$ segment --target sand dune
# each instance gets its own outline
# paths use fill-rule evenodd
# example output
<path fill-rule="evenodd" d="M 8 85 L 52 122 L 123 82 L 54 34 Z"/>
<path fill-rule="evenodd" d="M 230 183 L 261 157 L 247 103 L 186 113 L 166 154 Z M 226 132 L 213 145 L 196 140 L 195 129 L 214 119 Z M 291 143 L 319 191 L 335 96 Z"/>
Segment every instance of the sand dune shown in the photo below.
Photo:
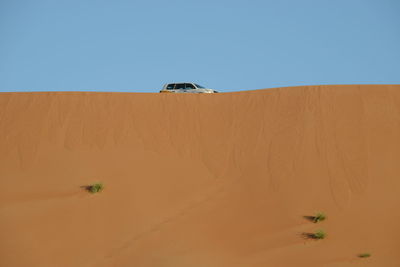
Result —
<path fill-rule="evenodd" d="M 0 93 L 0 266 L 9 267 L 19 266 L 62 267 L 92 266 L 180 267 L 250 267 L 317 266 L 332 267 L 363 266 L 400 267 L 400 214 L 398 210 L 400 199 L 400 85 L 364 85 L 360 86 L 309 86 L 206 95 L 124 93 L 49 92 L 43 93 Z M 91 195 L 81 187 L 97 181 L 105 183 L 104 192 Z M 306 239 L 303 234 L 324 229 L 328 236 L 323 240 Z M 316 224 L 304 218 L 319 211 L 325 212 L 329 218 Z M 371 252 L 371 257 L 362 259 L 356 256 L 364 252 Z"/>

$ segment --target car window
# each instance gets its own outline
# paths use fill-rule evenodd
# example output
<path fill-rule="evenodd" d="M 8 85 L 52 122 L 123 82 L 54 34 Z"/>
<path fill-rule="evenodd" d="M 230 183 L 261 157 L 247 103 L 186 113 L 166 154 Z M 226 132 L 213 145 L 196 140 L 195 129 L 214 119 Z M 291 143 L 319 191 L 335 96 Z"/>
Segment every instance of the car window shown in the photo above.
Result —
<path fill-rule="evenodd" d="M 196 88 L 206 88 L 202 86 L 200 86 L 202 85 L 194 84 L 198 87 Z"/>
<path fill-rule="evenodd" d="M 184 84 L 186 85 L 186 89 L 195 89 L 194 85 L 189 83 Z"/>
<path fill-rule="evenodd" d="M 179 83 L 175 85 L 175 89 L 185 89 L 185 84 L 183 83 Z"/>
<path fill-rule="evenodd" d="M 166 89 L 169 90 L 173 90 L 175 85 L 176 84 L 168 84 Z"/>

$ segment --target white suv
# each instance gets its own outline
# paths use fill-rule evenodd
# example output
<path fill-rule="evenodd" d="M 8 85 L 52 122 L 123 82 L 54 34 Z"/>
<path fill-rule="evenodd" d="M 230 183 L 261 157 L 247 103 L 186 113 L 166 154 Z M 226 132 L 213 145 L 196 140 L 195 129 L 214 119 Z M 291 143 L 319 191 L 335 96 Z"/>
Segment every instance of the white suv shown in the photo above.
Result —
<path fill-rule="evenodd" d="M 168 92 L 177 93 L 218 93 L 217 91 L 212 89 L 206 88 L 195 83 L 170 83 L 164 85 L 162 91 L 161 89 L 160 93 L 170 93 Z"/>

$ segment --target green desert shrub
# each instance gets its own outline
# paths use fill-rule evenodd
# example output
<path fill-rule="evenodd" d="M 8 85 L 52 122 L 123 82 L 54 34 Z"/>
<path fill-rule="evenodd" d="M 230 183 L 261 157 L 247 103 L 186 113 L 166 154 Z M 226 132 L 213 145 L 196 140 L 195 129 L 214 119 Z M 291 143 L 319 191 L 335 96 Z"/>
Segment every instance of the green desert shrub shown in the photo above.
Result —
<path fill-rule="evenodd" d="M 323 221 L 326 219 L 326 215 L 323 213 L 317 213 L 314 217 L 313 222 L 316 223 Z"/>
<path fill-rule="evenodd" d="M 88 186 L 88 188 L 87 188 L 89 192 L 94 194 L 95 193 L 101 192 L 104 188 L 104 185 L 101 183 L 95 183 L 93 184 Z"/>
<path fill-rule="evenodd" d="M 369 253 L 362 253 L 358 255 L 360 258 L 366 258 L 371 256 L 371 254 Z"/>
<path fill-rule="evenodd" d="M 323 239 L 327 236 L 326 235 L 325 231 L 321 230 L 320 230 L 316 231 L 316 232 L 312 234 L 312 237 L 315 239 Z"/>

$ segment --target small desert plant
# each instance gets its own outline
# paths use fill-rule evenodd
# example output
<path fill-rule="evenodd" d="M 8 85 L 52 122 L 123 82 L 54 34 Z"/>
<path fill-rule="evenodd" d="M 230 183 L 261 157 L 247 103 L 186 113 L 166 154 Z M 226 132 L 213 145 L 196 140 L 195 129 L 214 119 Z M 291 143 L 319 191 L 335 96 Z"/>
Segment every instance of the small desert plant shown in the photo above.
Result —
<path fill-rule="evenodd" d="M 313 221 L 315 223 L 317 223 L 325 220 L 326 219 L 326 215 L 323 213 L 318 213 L 314 216 Z"/>
<path fill-rule="evenodd" d="M 371 254 L 369 253 L 362 253 L 357 256 L 361 258 L 366 258 L 371 256 Z"/>
<path fill-rule="evenodd" d="M 90 193 L 96 193 L 100 192 L 104 189 L 104 185 L 101 183 L 94 183 L 96 184 L 89 185 L 87 188 Z"/>
<path fill-rule="evenodd" d="M 320 230 L 316 231 L 316 232 L 312 234 L 312 238 L 317 239 L 323 239 L 327 236 L 326 235 L 325 231 L 321 230 Z"/>

